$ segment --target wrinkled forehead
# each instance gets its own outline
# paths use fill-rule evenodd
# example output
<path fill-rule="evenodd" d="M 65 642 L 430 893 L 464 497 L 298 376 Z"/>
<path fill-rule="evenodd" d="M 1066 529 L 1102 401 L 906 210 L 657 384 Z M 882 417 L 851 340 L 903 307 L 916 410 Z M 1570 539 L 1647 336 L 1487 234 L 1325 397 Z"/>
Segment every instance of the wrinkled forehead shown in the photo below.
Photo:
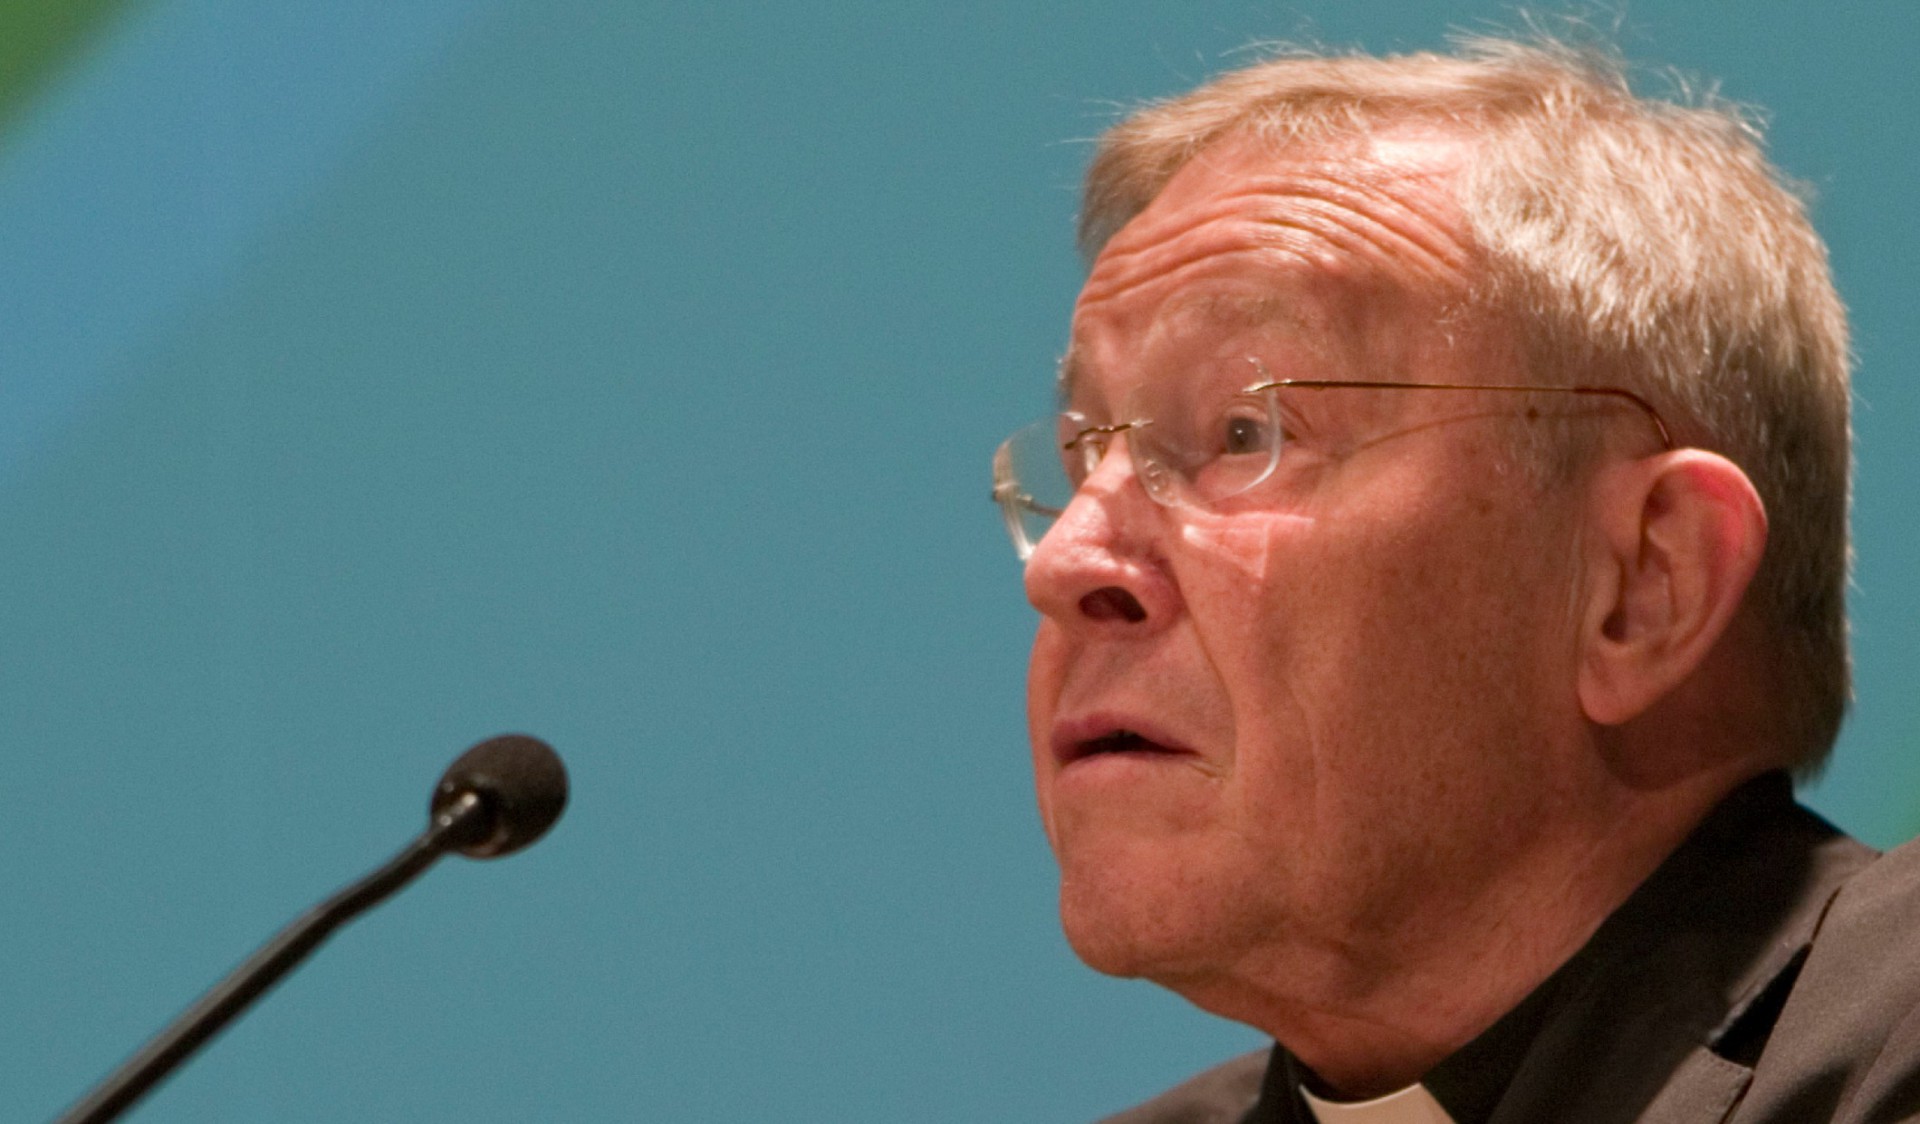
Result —
<path fill-rule="evenodd" d="M 1256 341 L 1279 338 L 1287 340 L 1293 351 L 1310 353 L 1323 360 L 1332 360 L 1350 335 L 1338 329 L 1319 302 L 1269 286 L 1196 286 L 1177 291 L 1156 308 L 1152 319 L 1129 350 L 1142 359 L 1162 350 L 1193 350 L 1197 342 L 1211 349 L 1257 359 L 1265 349 Z M 1057 388 L 1061 402 L 1072 401 L 1076 390 L 1086 391 L 1101 367 L 1096 343 L 1071 341 L 1059 365 Z M 1245 370 L 1252 383 L 1256 370 L 1250 363 Z"/>
<path fill-rule="evenodd" d="M 1072 335 L 1059 389 L 1067 396 L 1170 342 L 1247 335 L 1288 338 L 1298 347 L 1357 363 L 1361 348 L 1404 350 L 1469 301 L 1479 263 L 1453 188 L 1468 151 L 1458 137 L 1412 128 L 1351 142 L 1284 151 L 1250 137 L 1221 142 L 1190 161 L 1143 211 L 1113 236 L 1096 259 L 1075 307 Z"/>

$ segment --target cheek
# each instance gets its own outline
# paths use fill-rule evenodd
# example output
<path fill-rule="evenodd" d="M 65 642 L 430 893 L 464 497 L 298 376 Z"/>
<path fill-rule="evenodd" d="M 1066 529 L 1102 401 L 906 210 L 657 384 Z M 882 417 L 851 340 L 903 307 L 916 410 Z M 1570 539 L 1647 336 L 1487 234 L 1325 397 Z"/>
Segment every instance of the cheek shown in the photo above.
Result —
<path fill-rule="evenodd" d="M 1301 582 L 1315 571 L 1309 553 L 1320 532 L 1316 518 L 1294 514 L 1242 513 L 1232 516 L 1198 516 L 1183 525 L 1176 577 L 1194 621 L 1194 633 L 1216 679 L 1226 686 L 1236 719 L 1242 721 L 1292 700 L 1285 656 L 1315 631 L 1300 617 Z"/>
<path fill-rule="evenodd" d="M 1195 575 L 1194 583 L 1203 595 L 1217 594 L 1243 600 L 1249 588 L 1265 585 L 1269 580 L 1277 538 L 1289 532 L 1302 533 L 1312 526 L 1311 518 L 1277 515 L 1227 517 L 1199 515 L 1192 518 L 1180 527 L 1180 539 L 1186 556 L 1206 564 Z M 1228 588 L 1220 589 L 1223 579 Z"/>
<path fill-rule="evenodd" d="M 1321 767 L 1320 690 L 1330 628 L 1309 585 L 1321 568 L 1323 527 L 1310 515 L 1240 512 L 1232 516 L 1197 518 L 1183 527 L 1179 578 L 1193 621 L 1193 629 L 1213 679 L 1223 687 L 1221 728 L 1229 732 L 1227 769 L 1237 781 L 1228 790 L 1238 808 L 1235 818 L 1249 837 L 1277 832 L 1298 842 L 1312 836 Z"/>
<path fill-rule="evenodd" d="M 1297 694 L 1314 702 L 1304 714 L 1311 740 L 1337 748 L 1322 762 L 1329 791 L 1345 802 L 1421 803 L 1492 768 L 1520 778 L 1531 772 L 1525 758 L 1555 704 L 1556 682 L 1565 675 L 1555 655 L 1564 607 L 1561 547 L 1550 518 L 1527 507 L 1540 499 L 1513 494 L 1497 505 L 1480 498 L 1434 493 L 1386 513 L 1361 511 L 1302 550 L 1292 603 L 1300 634 L 1291 650 L 1276 654 Z M 1346 823 L 1355 809 L 1327 809 L 1331 821 Z"/>
<path fill-rule="evenodd" d="M 1424 472 L 1391 480 L 1342 506 L 1340 516 L 1243 514 L 1190 521 L 1183 529 L 1178 576 L 1208 659 L 1231 697 L 1238 790 L 1255 825 L 1284 807 L 1288 823 L 1274 829 L 1310 840 L 1325 838 L 1321 828 L 1371 831 L 1386 814 L 1406 813 L 1405 800 L 1444 785 L 1464 754 L 1485 754 L 1481 738 L 1513 730 L 1541 689 L 1541 597 L 1519 596 L 1521 586 L 1538 591 L 1553 550 L 1522 499 L 1500 506 L 1432 488 L 1433 474 Z"/>

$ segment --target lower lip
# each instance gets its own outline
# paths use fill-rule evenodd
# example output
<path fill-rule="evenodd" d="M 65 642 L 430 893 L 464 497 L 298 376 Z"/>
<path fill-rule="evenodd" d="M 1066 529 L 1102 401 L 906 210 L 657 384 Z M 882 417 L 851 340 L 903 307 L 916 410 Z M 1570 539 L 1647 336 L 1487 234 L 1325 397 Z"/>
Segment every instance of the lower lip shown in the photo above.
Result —
<path fill-rule="evenodd" d="M 1063 782 L 1069 777 L 1077 784 L 1118 784 L 1164 779 L 1171 768 L 1192 768 L 1196 758 L 1194 754 L 1174 751 L 1130 750 L 1092 754 L 1073 759 L 1062 766 L 1059 776 Z"/>

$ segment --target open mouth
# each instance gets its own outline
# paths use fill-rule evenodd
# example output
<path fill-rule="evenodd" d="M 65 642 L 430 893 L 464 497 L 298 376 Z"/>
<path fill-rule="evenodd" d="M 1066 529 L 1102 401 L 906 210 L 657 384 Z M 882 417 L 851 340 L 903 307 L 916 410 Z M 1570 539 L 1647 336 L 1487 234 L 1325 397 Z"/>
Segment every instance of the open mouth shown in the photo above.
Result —
<path fill-rule="evenodd" d="M 1161 743 L 1132 730 L 1118 729 L 1096 737 L 1073 742 L 1064 756 L 1065 763 L 1101 756 L 1119 754 L 1146 754 L 1161 755 L 1180 754 L 1188 751 Z"/>

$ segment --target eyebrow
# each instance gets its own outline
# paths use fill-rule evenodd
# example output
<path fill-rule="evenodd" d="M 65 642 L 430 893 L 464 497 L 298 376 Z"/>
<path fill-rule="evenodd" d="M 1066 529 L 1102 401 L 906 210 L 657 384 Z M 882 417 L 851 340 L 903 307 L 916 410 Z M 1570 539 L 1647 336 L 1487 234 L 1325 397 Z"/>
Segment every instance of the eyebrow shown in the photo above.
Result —
<path fill-rule="evenodd" d="M 1167 325 L 1178 325 L 1184 331 L 1233 329 L 1279 323 L 1303 329 L 1318 327 L 1321 322 L 1300 314 L 1299 302 L 1274 295 L 1237 292 L 1201 291 L 1174 297 L 1156 314 L 1152 327 L 1157 330 Z M 1075 385 L 1084 375 L 1084 365 L 1071 342 L 1057 364 L 1056 397 L 1063 408 L 1070 403 Z"/>

